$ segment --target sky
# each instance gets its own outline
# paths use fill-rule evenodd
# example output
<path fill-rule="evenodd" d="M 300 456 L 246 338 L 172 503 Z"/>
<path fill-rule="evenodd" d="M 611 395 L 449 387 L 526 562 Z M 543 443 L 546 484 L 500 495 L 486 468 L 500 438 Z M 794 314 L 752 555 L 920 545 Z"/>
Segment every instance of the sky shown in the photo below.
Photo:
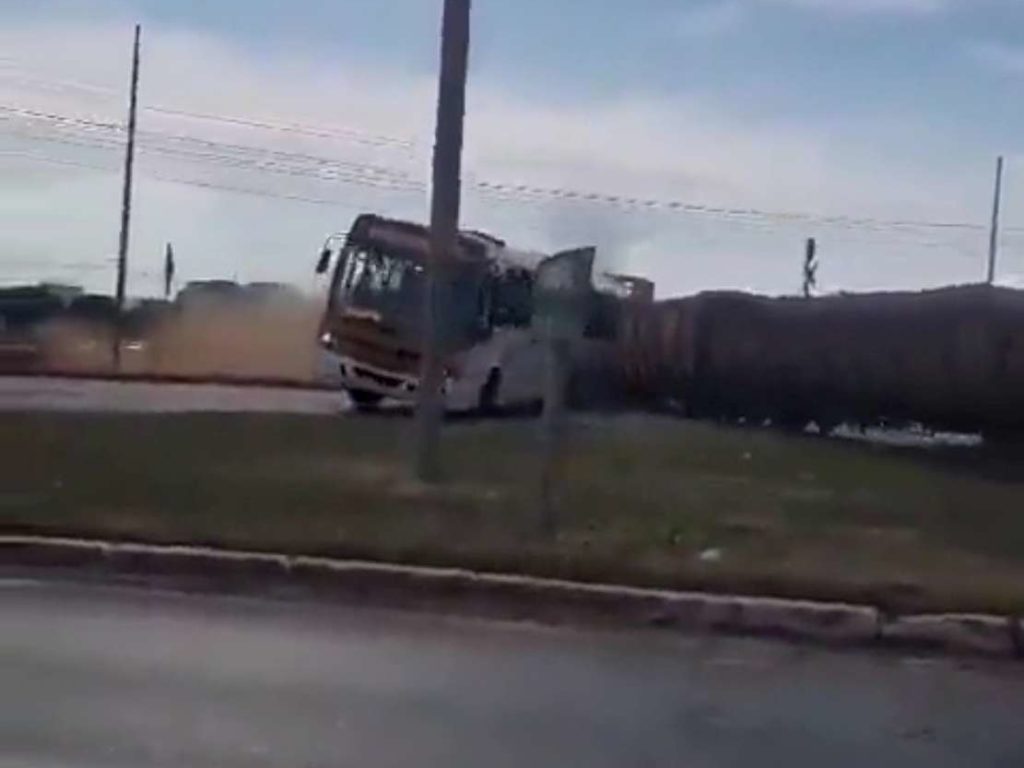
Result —
<path fill-rule="evenodd" d="M 1023 171 L 1024 3 L 1013 0 L 475 0 L 468 95 L 462 225 L 491 231 L 518 246 L 546 251 L 589 244 L 598 246 L 601 268 L 651 276 L 661 297 L 727 287 L 776 294 L 798 292 L 805 239 L 817 238 L 821 291 L 913 289 L 984 278 L 996 155 L 1007 156 L 999 282 L 1024 287 L 1024 197 L 1015 181 Z M 159 293 L 164 244 L 173 241 L 180 279 L 288 280 L 307 290 L 319 287 L 312 269 L 325 236 L 346 229 L 360 210 L 426 220 L 441 0 L 216 0 L 41 0 L 31 3 L 0 0 L 0 282 L 55 279 L 109 292 L 113 285 L 132 26 L 143 24 L 138 157 L 128 287 L 136 296 Z"/>

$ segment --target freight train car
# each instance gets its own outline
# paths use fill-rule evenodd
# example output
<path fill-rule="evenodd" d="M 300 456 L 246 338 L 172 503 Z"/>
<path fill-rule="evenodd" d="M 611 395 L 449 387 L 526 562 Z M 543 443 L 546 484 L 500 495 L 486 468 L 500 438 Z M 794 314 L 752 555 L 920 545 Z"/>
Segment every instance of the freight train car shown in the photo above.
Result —
<path fill-rule="evenodd" d="M 964 286 L 917 293 L 878 293 L 811 298 L 771 298 L 731 292 L 714 292 L 632 308 L 621 323 L 619 339 L 620 374 L 625 392 L 640 403 L 673 403 L 690 416 L 800 427 L 814 421 L 825 431 L 839 424 L 884 425 L 919 423 L 933 428 L 992 433 L 1024 431 L 1024 292 L 987 286 Z"/>

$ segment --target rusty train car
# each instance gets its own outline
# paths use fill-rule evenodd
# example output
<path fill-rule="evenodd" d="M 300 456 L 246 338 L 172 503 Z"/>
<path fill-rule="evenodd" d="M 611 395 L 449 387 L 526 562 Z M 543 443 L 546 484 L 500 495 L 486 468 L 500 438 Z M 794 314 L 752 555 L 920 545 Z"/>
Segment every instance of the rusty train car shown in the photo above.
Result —
<path fill-rule="evenodd" d="M 642 405 L 670 404 L 692 417 L 774 424 L 797 429 L 814 422 L 825 432 L 839 424 L 884 425 L 922 424 L 930 428 L 995 434 L 1024 432 L 1024 292 L 985 285 L 970 285 L 920 292 L 856 294 L 811 298 L 772 298 L 734 292 L 712 292 L 625 309 L 618 328 L 617 375 L 623 394 Z"/>

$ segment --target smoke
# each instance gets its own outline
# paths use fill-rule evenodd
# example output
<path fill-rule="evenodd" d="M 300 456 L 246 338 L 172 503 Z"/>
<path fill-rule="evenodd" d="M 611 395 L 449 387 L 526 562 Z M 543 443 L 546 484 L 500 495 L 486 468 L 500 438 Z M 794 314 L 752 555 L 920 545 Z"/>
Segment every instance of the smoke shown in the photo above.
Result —
<path fill-rule="evenodd" d="M 648 235 L 649 228 L 645 227 L 642 216 L 614 216 L 605 211 L 575 206 L 571 203 L 564 203 L 554 207 L 547 215 L 545 231 L 553 246 L 552 250 L 560 250 L 577 247 L 594 246 L 597 250 L 594 272 L 596 276 L 604 272 L 629 272 L 632 268 L 630 254 Z"/>

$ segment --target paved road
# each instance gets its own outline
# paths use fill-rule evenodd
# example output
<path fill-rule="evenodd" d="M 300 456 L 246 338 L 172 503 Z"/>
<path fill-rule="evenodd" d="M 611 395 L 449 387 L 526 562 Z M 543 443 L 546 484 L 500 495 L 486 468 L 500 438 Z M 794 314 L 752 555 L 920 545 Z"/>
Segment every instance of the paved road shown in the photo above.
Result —
<path fill-rule="evenodd" d="M 202 766 L 408 766 L 445 768 L 491 766 L 717 766 L 888 766 L 941 768 L 1024 765 L 1024 674 L 1019 667 L 822 652 L 754 641 L 682 639 L 665 634 L 599 634 L 279 602 L 8 581 L 0 581 L 0 765 L 16 768 Z"/>
<path fill-rule="evenodd" d="M 35 377 L 0 376 L 0 412 L 7 410 L 105 411 L 130 413 L 203 411 L 218 412 L 263 412 L 325 414 L 338 413 L 346 402 L 341 392 L 237 386 L 104 381 Z"/>
<path fill-rule="evenodd" d="M 346 397 L 341 391 L 323 391 L 265 387 L 131 382 L 38 377 L 0 376 L 0 412 L 32 410 L 139 413 L 180 412 L 231 412 L 321 414 L 335 414 L 351 409 Z M 941 445 L 973 446 L 982 443 L 978 435 L 927 434 L 920 431 L 868 429 L 864 432 L 841 427 L 836 436 L 844 439 L 883 444 L 927 447 Z M 605 415 L 591 415 L 590 420 L 597 423 L 620 422 L 626 418 L 640 425 L 669 421 L 666 417 L 633 413 L 611 420 Z"/>

